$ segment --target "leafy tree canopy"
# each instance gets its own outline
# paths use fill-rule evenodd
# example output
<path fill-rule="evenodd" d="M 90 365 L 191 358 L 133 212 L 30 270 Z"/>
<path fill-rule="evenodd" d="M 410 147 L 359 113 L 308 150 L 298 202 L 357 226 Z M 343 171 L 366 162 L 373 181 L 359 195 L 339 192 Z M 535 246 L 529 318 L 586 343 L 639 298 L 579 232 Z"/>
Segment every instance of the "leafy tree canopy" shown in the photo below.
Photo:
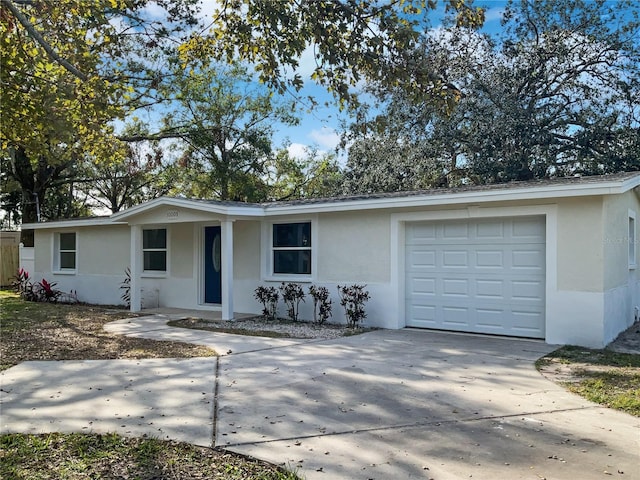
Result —
<path fill-rule="evenodd" d="M 35 222 L 38 204 L 43 212 L 60 210 L 44 208 L 50 187 L 59 191 L 58 184 L 69 180 L 69 175 L 85 162 L 122 160 L 126 155 L 126 147 L 113 136 L 112 120 L 123 118 L 132 109 L 153 101 L 160 75 L 157 67 L 185 34 L 185 26 L 196 24 L 197 0 L 12 0 L 0 0 L 0 48 L 2 52 L 0 74 L 3 113 L 0 117 L 0 149 L 9 171 L 21 190 L 22 217 L 24 222 Z M 148 7 L 152 5 L 164 13 L 159 17 Z"/>
<path fill-rule="evenodd" d="M 154 2 L 178 23 L 153 20 L 146 9 L 149 0 L 0 0 L 0 45 L 2 49 L 2 68 L 0 73 L 3 101 L 3 114 L 1 118 L 1 132 L 2 148 L 22 148 L 34 162 L 45 153 L 45 144 L 64 145 L 69 155 L 74 149 L 86 155 L 107 157 L 114 154 L 109 122 L 124 115 L 154 89 L 158 74 L 155 68 L 159 57 L 170 48 L 170 42 L 186 25 L 195 23 L 196 0 L 166 1 Z"/>
<path fill-rule="evenodd" d="M 193 58 L 248 62 L 259 72 L 260 80 L 281 93 L 292 87 L 299 91 L 305 81 L 297 71 L 301 57 L 308 48 L 312 50 L 315 63 L 312 79 L 332 92 L 342 105 L 358 105 L 358 100 L 353 88 L 361 81 L 375 81 L 388 87 L 401 86 L 423 100 L 440 100 L 449 96 L 440 79 L 430 68 L 420 68 L 409 71 L 399 59 L 409 60 L 408 54 L 428 26 L 428 11 L 436 8 L 437 0 L 395 0 L 383 2 L 372 0 L 227 0 L 215 12 L 210 33 L 195 35 L 181 47 L 183 59 L 188 60 Z M 483 23 L 484 10 L 470 6 L 471 1 L 459 0 L 445 0 L 446 9 L 456 12 L 458 24 L 477 26 Z"/>
<path fill-rule="evenodd" d="M 166 88 L 164 95 L 171 101 L 171 107 L 165 116 L 161 135 L 177 138 L 184 149 L 179 162 L 185 169 L 181 193 L 200 198 L 215 198 L 223 200 L 257 201 L 265 199 L 267 195 L 264 179 L 266 164 L 273 154 L 272 137 L 276 125 L 293 125 L 298 122 L 294 107 L 289 103 L 282 103 L 263 86 L 255 83 L 251 74 L 245 67 L 239 66 L 210 65 L 206 67 L 181 71 Z"/>
<path fill-rule="evenodd" d="M 382 114 L 365 117 L 353 126 L 346 187 L 348 191 L 366 191 L 423 188 L 431 186 L 511 181 L 578 173 L 596 174 L 639 169 L 640 118 L 640 54 L 639 5 L 634 2 L 522 0 L 510 3 L 505 13 L 503 34 L 494 37 L 459 28 L 442 29 L 427 38 L 414 51 L 414 59 L 433 66 L 460 99 L 448 116 L 426 104 L 418 104 L 401 89 L 375 91 L 381 98 Z"/>

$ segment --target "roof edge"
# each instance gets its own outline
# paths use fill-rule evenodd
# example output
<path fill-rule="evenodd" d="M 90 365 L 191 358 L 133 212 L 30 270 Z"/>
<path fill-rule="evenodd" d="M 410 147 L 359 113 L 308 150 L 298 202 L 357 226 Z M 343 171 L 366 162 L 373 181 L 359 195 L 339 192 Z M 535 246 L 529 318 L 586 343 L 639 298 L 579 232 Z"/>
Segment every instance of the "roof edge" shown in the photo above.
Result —
<path fill-rule="evenodd" d="M 506 186 L 487 185 L 486 188 L 429 190 L 397 193 L 304 200 L 288 202 L 257 203 L 223 202 L 209 201 L 171 197 L 160 197 L 114 214 L 108 217 L 100 217 L 85 219 L 73 219 L 40 223 L 30 223 L 22 225 L 24 229 L 71 228 L 84 226 L 127 225 L 130 218 L 160 206 L 179 207 L 237 218 L 248 217 L 270 217 L 282 215 L 308 214 L 340 211 L 442 206 L 466 203 L 484 203 L 502 201 L 545 200 L 581 196 L 622 194 L 640 186 L 640 172 L 628 172 L 609 177 L 605 176 L 583 177 L 558 183 L 525 183 L 521 185 L 513 184 Z"/>

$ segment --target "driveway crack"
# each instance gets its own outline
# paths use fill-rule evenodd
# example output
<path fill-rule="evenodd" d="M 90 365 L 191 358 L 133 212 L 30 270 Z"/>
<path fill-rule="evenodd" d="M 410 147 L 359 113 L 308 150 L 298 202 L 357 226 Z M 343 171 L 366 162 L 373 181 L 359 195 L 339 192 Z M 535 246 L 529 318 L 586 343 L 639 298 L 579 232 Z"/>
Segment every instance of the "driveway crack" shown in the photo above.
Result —
<path fill-rule="evenodd" d="M 220 361 L 220 356 L 216 356 L 216 360 L 214 378 L 213 406 L 212 419 L 212 438 L 211 443 L 212 449 L 216 447 L 217 432 L 218 414 L 219 381 Z"/>
<path fill-rule="evenodd" d="M 264 444 L 286 441 L 303 440 L 312 438 L 316 438 L 347 435 L 352 434 L 366 433 L 386 431 L 401 429 L 407 429 L 428 426 L 439 426 L 447 424 L 466 423 L 490 420 L 495 420 L 522 417 L 531 417 L 537 415 L 576 411 L 594 409 L 601 409 L 605 407 L 598 405 L 563 409 L 557 409 L 534 412 L 527 412 L 508 415 L 493 415 L 463 419 L 447 420 L 436 420 L 424 421 L 393 425 L 336 431 L 318 434 L 312 434 L 286 438 L 276 438 L 254 441 L 231 443 L 225 444 L 223 448 L 243 447 L 241 446 Z"/>

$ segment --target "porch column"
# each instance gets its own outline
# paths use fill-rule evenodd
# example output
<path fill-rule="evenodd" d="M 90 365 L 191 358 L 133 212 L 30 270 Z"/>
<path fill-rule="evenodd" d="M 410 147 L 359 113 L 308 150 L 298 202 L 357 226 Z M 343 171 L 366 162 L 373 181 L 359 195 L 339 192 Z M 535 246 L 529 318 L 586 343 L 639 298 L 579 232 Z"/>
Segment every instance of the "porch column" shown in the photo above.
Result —
<path fill-rule="evenodd" d="M 234 316 L 233 293 L 233 220 L 221 220 L 221 262 L 222 276 L 221 280 L 222 306 L 222 320 L 232 320 Z"/>
<path fill-rule="evenodd" d="M 142 244 L 142 229 L 140 225 L 132 225 L 130 235 L 131 246 L 130 247 L 130 310 L 133 312 L 139 312 L 141 309 L 141 283 L 140 279 L 142 262 L 142 254 L 140 249 Z"/>

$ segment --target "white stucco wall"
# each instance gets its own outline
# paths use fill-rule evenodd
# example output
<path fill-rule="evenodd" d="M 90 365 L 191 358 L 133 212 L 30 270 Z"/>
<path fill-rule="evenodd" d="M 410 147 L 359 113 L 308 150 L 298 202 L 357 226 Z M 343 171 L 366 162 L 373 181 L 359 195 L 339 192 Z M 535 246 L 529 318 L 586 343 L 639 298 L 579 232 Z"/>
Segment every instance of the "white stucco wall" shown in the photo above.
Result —
<path fill-rule="evenodd" d="M 390 279 L 390 212 L 368 211 L 366 212 L 350 212 L 320 215 L 318 219 L 318 250 L 317 281 L 321 282 L 378 283 L 388 283 Z"/>
<path fill-rule="evenodd" d="M 236 221 L 233 226 L 234 236 L 234 308 L 236 312 L 247 313 L 260 313 L 261 307 L 254 297 L 255 290 L 261 283 L 261 221 Z"/>
<path fill-rule="evenodd" d="M 125 270 L 129 264 L 129 227 L 115 225 L 53 230 L 36 230 L 34 244 L 35 249 L 34 270 L 32 277 L 37 282 L 43 278 L 57 283 L 57 288 L 65 292 L 76 291 L 79 300 L 88 303 L 113 305 L 124 304 L 121 299 L 122 291 L 119 287 L 125 278 Z M 76 272 L 62 272 L 54 270 L 54 239 L 56 235 L 65 232 L 76 232 Z"/>
<path fill-rule="evenodd" d="M 549 312 L 547 336 L 547 342 L 573 344 L 597 348 L 604 347 L 633 322 L 636 305 L 640 299 L 637 269 L 630 269 L 628 263 L 628 224 L 629 210 L 640 211 L 638 200 L 633 191 L 625 194 L 596 197 L 587 197 L 558 201 L 557 252 L 557 272 L 558 284 L 557 291 L 547 299 Z"/>
<path fill-rule="evenodd" d="M 307 295 L 300 307 L 300 318 L 306 320 L 313 319 L 313 300 L 308 294 L 309 285 L 324 286 L 329 290 L 333 304 L 331 322 L 346 323 L 346 319 L 339 301 L 337 285 L 365 284 L 372 298 L 366 305 L 367 317 L 365 325 L 392 328 L 397 324 L 397 312 L 393 311 L 394 304 L 389 301 L 389 293 L 393 288 L 391 282 L 390 239 L 390 213 L 382 211 L 360 212 L 323 213 L 316 215 L 267 218 L 261 221 L 260 268 L 260 282 L 251 281 L 248 276 L 236 274 L 235 291 L 236 311 L 259 313 L 262 307 L 253 297 L 255 289 L 258 285 L 279 287 L 283 281 L 299 283 Z M 270 240 L 272 224 L 282 222 L 295 222 L 312 221 L 312 275 L 308 277 L 282 276 L 272 275 L 270 263 Z M 258 247 L 257 242 L 243 242 L 233 256 L 244 256 L 254 265 L 255 258 L 252 254 Z M 280 301 L 279 314 L 286 317 L 285 305 Z M 255 273 L 253 266 L 249 271 L 245 265 L 240 271 Z M 241 254 L 241 247 L 248 253 Z M 252 239 L 255 230 L 250 231 Z M 241 305 L 246 308 L 240 310 Z"/>
<path fill-rule="evenodd" d="M 556 226 L 547 230 L 547 244 L 555 242 L 555 251 L 548 251 L 547 255 L 551 254 L 555 255 L 555 260 L 548 263 L 548 267 L 554 269 L 557 284 L 547 286 L 547 295 L 546 342 L 553 344 L 573 344 L 594 347 L 602 346 L 603 337 L 602 332 L 604 310 L 603 295 L 604 255 L 602 244 L 603 239 L 602 222 L 602 197 L 565 198 L 556 202 Z M 547 272 L 548 283 L 551 272 Z"/>
<path fill-rule="evenodd" d="M 558 256 L 557 261 L 558 290 L 589 292 L 603 292 L 604 263 L 603 236 L 602 224 L 603 216 L 602 197 L 581 197 L 574 199 L 564 199 L 558 202 L 557 237 Z"/>
<path fill-rule="evenodd" d="M 311 283 L 329 288 L 333 302 L 333 321 L 346 322 L 335 287 L 339 284 L 366 284 L 372 298 L 367 304 L 367 325 L 389 328 L 404 327 L 404 229 L 407 222 L 474 218 L 544 216 L 546 224 L 546 296 L 545 333 L 547 343 L 568 343 L 601 348 L 633 321 L 636 307 L 640 305 L 638 271 L 628 265 L 628 220 L 630 211 L 637 212 L 636 231 L 640 222 L 640 203 L 634 191 L 621 195 L 551 198 L 536 202 L 510 201 L 399 209 L 320 213 L 308 215 L 238 219 L 233 222 L 233 265 L 234 311 L 245 313 L 259 313 L 262 306 L 252 297 L 258 285 L 279 286 L 282 280 L 300 282 L 306 293 Z M 51 278 L 63 290 L 77 289 L 80 300 L 108 304 L 119 303 L 125 268 L 130 264 L 130 226 L 112 226 L 75 227 L 68 230 L 37 230 L 35 240 L 34 279 Z M 166 227 L 168 232 L 168 273 L 143 274 L 140 282 L 144 307 L 164 307 L 216 309 L 220 307 L 203 304 L 202 255 L 203 227 L 220 223 L 221 216 L 182 208 L 158 208 L 132 218 L 132 223 L 145 224 L 143 228 Z M 271 224 L 280 222 L 312 221 L 313 272 L 311 276 L 280 278 L 269 272 Z M 77 272 L 52 272 L 55 235 L 62 231 L 75 231 L 77 235 Z M 312 300 L 308 295 L 301 309 L 301 319 L 312 319 Z"/>
<path fill-rule="evenodd" d="M 603 240 L 605 273 L 604 278 L 604 302 L 603 343 L 606 344 L 615 339 L 618 334 L 633 323 L 640 308 L 640 286 L 637 262 L 638 258 L 638 226 L 640 210 L 640 202 L 637 196 L 632 190 L 623 195 L 604 197 L 604 236 Z M 635 216 L 635 245 L 631 245 L 636 249 L 636 265 L 630 265 L 629 258 L 629 216 Z"/>

